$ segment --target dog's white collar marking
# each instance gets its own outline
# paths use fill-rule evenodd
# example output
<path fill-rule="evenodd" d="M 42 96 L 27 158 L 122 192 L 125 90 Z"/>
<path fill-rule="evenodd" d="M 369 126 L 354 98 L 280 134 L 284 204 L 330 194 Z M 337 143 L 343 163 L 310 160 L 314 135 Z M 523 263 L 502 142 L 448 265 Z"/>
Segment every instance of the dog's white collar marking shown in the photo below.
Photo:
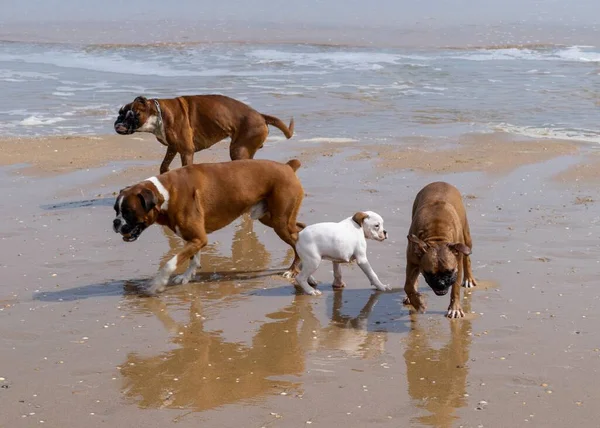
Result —
<path fill-rule="evenodd" d="M 168 191 L 156 176 L 152 176 L 144 181 L 150 181 L 155 186 L 162 197 L 163 197 L 164 201 L 161 206 L 161 210 L 163 211 L 167 211 L 170 196 Z"/>
<path fill-rule="evenodd" d="M 159 103 L 157 99 L 154 99 L 154 103 L 156 107 L 157 111 L 157 117 L 154 134 L 164 143 L 164 142 L 166 138 L 164 130 L 164 127 L 162 115 L 162 111 Z"/>
<path fill-rule="evenodd" d="M 153 115 L 148 118 L 145 123 L 136 130 L 136 132 L 148 132 L 153 134 L 164 144 L 166 137 L 165 133 L 161 107 L 157 99 L 153 99 L 157 111 L 157 115 Z"/>
<path fill-rule="evenodd" d="M 126 225 L 126 222 L 124 218 L 123 217 L 122 210 L 123 196 L 119 196 L 118 200 L 117 201 L 118 210 L 118 214 L 116 217 L 116 219 L 120 220 L 120 223 L 119 230 L 116 230 L 116 232 L 119 232 L 124 222 Z"/>

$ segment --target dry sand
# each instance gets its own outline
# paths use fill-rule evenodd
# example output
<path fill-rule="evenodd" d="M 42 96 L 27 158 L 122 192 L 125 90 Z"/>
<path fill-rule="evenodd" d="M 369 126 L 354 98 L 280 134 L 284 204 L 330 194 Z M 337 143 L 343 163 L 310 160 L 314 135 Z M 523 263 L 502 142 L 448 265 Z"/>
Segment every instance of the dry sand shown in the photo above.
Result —
<path fill-rule="evenodd" d="M 258 157 L 280 160 L 298 157 L 305 162 L 298 173 L 307 193 L 299 218 L 307 223 L 341 219 L 359 209 L 373 209 L 383 215 L 391 239 L 383 243 L 369 242 L 369 260 L 383 281 L 395 287 L 391 293 L 374 294 L 356 266 L 343 267 L 347 289 L 333 292 L 331 264 L 325 262 L 316 274 L 323 296 L 301 296 L 278 274 L 290 261 L 290 251 L 269 229 L 244 219 L 210 236 L 195 283 L 173 288 L 158 298 L 141 298 L 135 291 L 182 245 L 175 235 L 158 227 L 149 228 L 136 243 L 126 243 L 111 231 L 113 191 L 156 173 L 164 149 L 154 141 L 115 137 L 1 141 L 0 161 L 3 165 L 0 237 L 2 244 L 0 303 L 0 427 L 134 426 L 281 427 L 316 426 L 399 426 L 468 427 L 593 425 L 599 416 L 597 383 L 600 355 L 598 261 L 595 202 L 600 196 L 596 187 L 581 188 L 568 169 L 592 158 L 586 148 L 563 142 L 511 140 L 500 135 L 468 136 L 434 153 L 431 142 L 416 140 L 402 142 L 408 149 L 347 144 L 306 145 L 293 141 L 265 144 Z M 444 318 L 448 297 L 437 297 L 421 282 L 428 301 L 428 313 L 415 315 L 402 305 L 405 239 L 413 197 L 424 184 L 444 179 L 458 186 L 465 196 L 474 242 L 473 265 L 480 287 L 466 294 L 462 303 L 470 315 L 461 321 Z M 196 160 L 226 159 L 225 143 L 196 156 Z"/>

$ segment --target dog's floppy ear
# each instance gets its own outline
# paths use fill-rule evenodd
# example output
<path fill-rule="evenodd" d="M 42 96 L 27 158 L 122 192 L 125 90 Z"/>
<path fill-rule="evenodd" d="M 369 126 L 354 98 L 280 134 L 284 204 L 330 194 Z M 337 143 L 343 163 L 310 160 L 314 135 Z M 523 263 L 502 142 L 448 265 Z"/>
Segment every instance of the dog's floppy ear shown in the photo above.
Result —
<path fill-rule="evenodd" d="M 363 212 L 358 212 L 353 215 L 352 220 L 362 227 L 363 223 L 366 218 L 368 218 L 368 214 L 367 214 Z"/>
<path fill-rule="evenodd" d="M 158 199 L 154 192 L 149 189 L 145 188 L 137 195 L 140 199 L 142 206 L 146 213 L 156 206 L 158 202 Z"/>
<path fill-rule="evenodd" d="M 134 102 L 138 101 L 144 104 L 146 104 L 148 100 L 147 99 L 147 98 L 143 96 L 139 96 L 134 99 Z"/>
<path fill-rule="evenodd" d="M 414 250 L 416 254 L 419 258 L 423 256 L 423 255 L 427 250 L 429 246 L 427 243 L 420 239 L 415 235 L 411 234 L 406 237 L 407 238 L 409 242 L 415 244 L 414 249 Z"/>
<path fill-rule="evenodd" d="M 470 255 L 471 253 L 471 249 L 467 246 L 465 244 L 459 243 L 449 243 L 448 246 L 451 250 L 451 251 L 457 255 L 461 253 L 466 256 Z"/>

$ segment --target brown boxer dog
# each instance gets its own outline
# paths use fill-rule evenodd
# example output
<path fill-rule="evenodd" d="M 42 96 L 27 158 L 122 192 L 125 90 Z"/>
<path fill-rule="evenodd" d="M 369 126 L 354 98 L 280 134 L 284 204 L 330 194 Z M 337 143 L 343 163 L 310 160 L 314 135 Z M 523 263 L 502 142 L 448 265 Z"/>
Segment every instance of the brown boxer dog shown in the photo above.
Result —
<path fill-rule="evenodd" d="M 171 275 L 180 263 L 189 259 L 189 266 L 184 273 L 174 278 L 175 283 L 188 283 L 200 265 L 199 252 L 208 243 L 207 235 L 228 225 L 248 211 L 251 217 L 274 229 L 278 236 L 295 250 L 298 233 L 305 225 L 295 222 L 304 194 L 302 186 L 295 173 L 301 163 L 294 159 L 284 164 L 268 160 L 243 160 L 232 162 L 199 164 L 186 166 L 146 180 L 122 190 L 118 196 L 114 206 L 116 217 L 113 222 L 114 231 L 121 234 L 126 242 L 134 242 L 145 229 L 155 223 L 166 226 L 186 242 L 181 252 L 168 261 L 151 282 L 146 292 L 151 295 L 164 291 Z M 298 272 L 299 257 L 295 252 L 295 258 L 287 274 L 292 276 Z"/>
<path fill-rule="evenodd" d="M 142 96 L 137 97 L 130 103 L 122 107 L 114 124 L 114 129 L 118 134 L 127 135 L 137 132 L 148 132 L 154 134 L 159 142 L 168 148 L 160 167 L 160 174 L 167 172 L 176 154 L 180 154 L 182 166 L 192 165 L 194 153 L 208 148 L 227 137 L 231 137 L 230 150 L 230 160 L 252 159 L 257 150 L 261 148 L 269 133 L 268 125 L 275 126 L 283 132 L 287 139 L 292 138 L 294 127 L 293 117 L 288 127 L 278 118 L 260 113 L 240 101 L 221 95 L 196 95 L 194 96 L 183 96 L 171 99 L 148 99 Z"/>
<path fill-rule="evenodd" d="M 417 195 L 413 205 L 412 220 L 408 235 L 406 276 L 404 289 L 407 295 L 404 304 L 409 304 L 422 313 L 426 308 L 421 295 L 417 290 L 419 272 L 422 273 L 427 283 L 437 296 L 444 296 L 452 286 L 451 298 L 447 314 L 449 318 L 465 317 L 460 302 L 460 284 L 468 289 L 477 285 L 472 273 L 470 257 L 472 246 L 472 242 L 466 213 L 460 192 L 453 186 L 444 182 L 434 182 L 424 187 Z"/>

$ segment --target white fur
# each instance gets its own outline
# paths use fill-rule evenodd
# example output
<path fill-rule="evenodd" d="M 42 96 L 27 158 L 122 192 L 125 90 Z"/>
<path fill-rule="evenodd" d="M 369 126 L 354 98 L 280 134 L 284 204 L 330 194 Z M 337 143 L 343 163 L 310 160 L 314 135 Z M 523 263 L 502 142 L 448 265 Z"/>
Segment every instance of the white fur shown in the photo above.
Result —
<path fill-rule="evenodd" d="M 461 318 L 465 316 L 464 312 L 463 312 L 462 308 L 458 307 L 458 309 L 455 309 L 451 307 L 448 309 L 447 316 L 449 318 Z"/>
<path fill-rule="evenodd" d="M 115 228 L 115 232 L 120 233 L 121 230 L 123 226 L 127 224 L 122 214 L 122 208 L 123 196 L 120 196 L 117 202 L 119 215 L 117 215 L 115 219 L 120 220 L 120 225 L 117 231 Z"/>
<path fill-rule="evenodd" d="M 315 282 L 312 276 L 323 259 L 330 260 L 334 263 L 334 286 L 343 287 L 340 263 L 346 263 L 356 260 L 358 265 L 368 278 L 372 286 L 381 291 L 390 290 L 389 286 L 382 284 L 370 265 L 367 258 L 367 246 L 366 239 L 374 239 L 382 242 L 387 236 L 383 226 L 383 219 L 377 213 L 370 211 L 365 211 L 368 217 L 364 219 L 362 226 L 358 225 L 350 216 L 338 223 L 329 222 L 313 224 L 308 226 L 300 232 L 296 246 L 296 250 L 302 262 L 301 272 L 296 276 L 296 281 L 306 294 L 322 294 L 309 285 Z"/>
<path fill-rule="evenodd" d="M 181 275 L 177 275 L 172 281 L 176 284 L 187 284 L 192 278 L 196 271 L 200 266 L 200 253 L 196 253 L 190 261 L 189 265 L 185 272 Z"/>
<path fill-rule="evenodd" d="M 165 138 L 165 133 L 164 126 L 163 122 L 159 120 L 158 116 L 154 115 L 150 115 L 146 121 L 143 125 L 136 129 L 136 132 L 146 132 L 154 134 L 158 139 L 164 142 Z"/>
<path fill-rule="evenodd" d="M 262 200 L 256 204 L 251 207 L 250 213 L 250 217 L 255 220 L 259 219 L 265 215 L 267 213 L 268 209 L 267 204 L 265 200 Z"/>
<path fill-rule="evenodd" d="M 473 288 L 475 285 L 474 281 L 466 279 L 464 280 L 463 281 L 462 286 L 466 288 Z"/>
<path fill-rule="evenodd" d="M 163 197 L 164 201 L 161 206 L 161 210 L 163 211 L 167 211 L 168 210 L 168 206 L 170 195 L 166 188 L 164 186 L 156 176 L 152 176 L 144 181 L 150 181 L 156 187 L 158 191 L 161 195 Z"/>
<path fill-rule="evenodd" d="M 165 290 L 166 286 L 171 275 L 175 270 L 177 266 L 177 255 L 169 260 L 159 271 L 157 275 L 152 280 L 148 289 L 148 293 L 153 295 L 161 292 Z"/>

